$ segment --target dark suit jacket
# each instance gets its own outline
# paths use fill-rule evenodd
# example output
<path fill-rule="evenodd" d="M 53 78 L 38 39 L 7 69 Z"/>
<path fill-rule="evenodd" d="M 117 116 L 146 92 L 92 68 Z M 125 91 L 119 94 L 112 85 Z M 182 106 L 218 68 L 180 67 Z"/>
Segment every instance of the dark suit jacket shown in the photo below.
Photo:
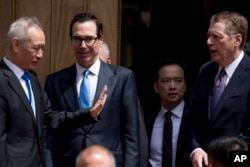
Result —
<path fill-rule="evenodd" d="M 44 127 L 56 128 L 61 125 L 64 120 L 68 119 L 68 122 L 71 126 L 72 122 L 80 123 L 73 119 L 76 116 L 82 117 L 90 119 L 91 117 L 90 112 L 80 111 L 73 115 L 71 113 L 67 114 L 64 112 L 55 112 L 50 109 L 50 104 L 47 97 L 44 93 L 43 89 L 35 76 L 31 75 L 31 83 L 36 105 L 36 119 L 34 116 L 33 110 L 25 93 L 17 77 L 7 66 L 2 60 L 0 63 L 0 135 L 0 167 L 43 167 L 45 163 L 44 162 Z"/>
<path fill-rule="evenodd" d="M 148 152 L 148 139 L 145 125 L 144 118 L 144 113 L 141 106 L 140 101 L 139 102 L 139 121 L 140 141 L 139 139 L 140 143 L 140 167 L 145 167 L 147 166 Z"/>
<path fill-rule="evenodd" d="M 177 140 L 176 157 L 176 167 L 191 167 L 191 163 L 189 160 L 188 155 L 186 151 L 186 142 L 183 141 L 183 134 L 184 130 L 183 119 L 185 116 L 187 109 L 187 105 L 185 105 L 182 117 L 182 119 L 180 127 L 178 139 L 175 140 Z M 146 115 L 145 121 L 146 125 L 146 129 L 147 131 L 149 144 L 148 145 L 149 155 L 150 153 L 150 149 L 151 137 L 154 124 L 155 120 L 157 116 L 158 112 L 157 112 L 150 114 Z M 151 166 L 148 162 L 148 167 L 152 167 Z M 161 109 L 157 110 L 158 111 Z"/>
<path fill-rule="evenodd" d="M 106 147 L 112 151 L 116 159 L 117 167 L 123 166 L 126 167 L 139 167 L 139 137 L 138 100 L 135 79 L 132 71 L 124 67 L 106 64 L 101 62 L 100 70 L 98 78 L 98 82 L 94 101 L 96 101 L 104 85 L 108 86 L 107 99 L 104 108 L 100 116 L 100 120 L 96 123 L 92 125 L 79 128 L 69 128 L 64 126 L 55 131 L 49 132 L 47 138 L 51 141 L 47 141 L 50 145 L 51 153 L 55 167 L 75 167 L 75 160 L 78 153 L 87 146 L 94 144 L 99 144 Z M 45 89 L 51 101 L 53 109 L 58 110 L 65 110 L 73 112 L 79 108 L 76 87 L 76 69 L 75 64 L 72 66 L 50 75 L 46 78 Z"/>
<path fill-rule="evenodd" d="M 186 140 L 189 147 L 189 154 L 194 149 L 198 147 L 203 148 L 206 152 L 208 144 L 211 140 L 219 136 L 238 136 L 245 130 L 250 127 L 250 86 L 250 57 L 245 53 L 243 58 L 236 69 L 228 83 L 216 107 L 214 112 L 213 117 L 209 118 L 209 99 L 210 93 L 213 88 L 214 80 L 219 67 L 216 63 L 212 62 L 208 62 L 201 67 L 199 75 L 195 86 L 193 92 L 191 99 L 190 107 L 188 110 L 188 114 L 185 121 L 187 130 L 186 133 Z"/>

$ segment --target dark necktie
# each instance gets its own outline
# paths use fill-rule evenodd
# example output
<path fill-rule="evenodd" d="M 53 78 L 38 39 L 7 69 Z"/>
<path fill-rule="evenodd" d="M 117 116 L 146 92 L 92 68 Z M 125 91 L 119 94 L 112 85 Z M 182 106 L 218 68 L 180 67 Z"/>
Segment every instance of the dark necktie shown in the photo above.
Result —
<path fill-rule="evenodd" d="M 163 142 L 162 159 L 162 167 L 172 167 L 172 125 L 173 127 L 171 117 L 171 111 L 169 111 L 165 113 L 165 117 L 163 133 Z"/>
<path fill-rule="evenodd" d="M 80 95 L 79 99 L 80 103 L 80 107 L 81 109 L 85 109 L 90 107 L 90 83 L 89 78 L 88 76 L 90 72 L 89 70 L 85 70 L 83 73 L 84 76 L 80 87 Z"/>
<path fill-rule="evenodd" d="M 28 72 L 24 72 L 23 76 L 22 77 L 23 80 L 24 78 L 28 92 L 28 96 L 30 97 L 28 97 L 30 104 L 32 104 L 32 100 L 31 89 L 30 81 L 30 77 Z"/>
<path fill-rule="evenodd" d="M 211 95 L 210 104 L 210 115 L 212 116 L 213 114 L 218 101 L 219 101 L 219 99 L 226 85 L 226 73 L 224 69 L 221 69 L 221 70 L 217 78 L 216 79 L 214 86 L 213 91 Z"/>

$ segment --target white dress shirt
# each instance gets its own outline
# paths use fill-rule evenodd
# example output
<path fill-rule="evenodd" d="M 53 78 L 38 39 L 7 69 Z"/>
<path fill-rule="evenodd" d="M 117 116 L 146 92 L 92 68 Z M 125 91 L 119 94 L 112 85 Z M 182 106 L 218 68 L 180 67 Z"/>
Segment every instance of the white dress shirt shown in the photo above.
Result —
<path fill-rule="evenodd" d="M 151 141 L 150 145 L 149 162 L 150 163 L 152 167 L 161 167 L 162 165 L 162 148 L 163 136 L 163 132 L 165 117 L 165 113 L 168 112 L 162 105 L 161 108 L 155 120 L 152 131 Z M 172 113 L 171 118 L 173 125 L 172 144 L 172 166 L 175 167 L 175 161 L 177 144 L 182 117 L 183 112 L 185 103 L 182 99 L 182 102 L 177 106 L 173 109 L 171 111 Z"/>
<path fill-rule="evenodd" d="M 98 80 L 98 78 L 100 67 L 100 61 L 99 59 L 88 69 L 90 72 L 88 76 L 90 81 L 90 105 L 92 106 L 93 104 L 96 91 L 97 84 Z M 82 67 L 76 62 L 76 67 L 77 73 L 76 80 L 76 84 L 78 96 L 79 98 L 80 86 L 83 79 L 83 73 L 86 69 Z"/>

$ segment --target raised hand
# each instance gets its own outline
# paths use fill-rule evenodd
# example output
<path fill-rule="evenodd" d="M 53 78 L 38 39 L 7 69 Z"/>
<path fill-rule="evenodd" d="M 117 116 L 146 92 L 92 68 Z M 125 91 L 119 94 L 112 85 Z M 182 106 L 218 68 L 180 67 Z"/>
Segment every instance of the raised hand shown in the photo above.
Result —
<path fill-rule="evenodd" d="M 93 118 L 97 119 L 101 112 L 103 108 L 106 101 L 107 95 L 107 91 L 108 89 L 106 85 L 105 84 L 100 94 L 99 98 L 92 108 L 91 110 L 91 114 Z"/>

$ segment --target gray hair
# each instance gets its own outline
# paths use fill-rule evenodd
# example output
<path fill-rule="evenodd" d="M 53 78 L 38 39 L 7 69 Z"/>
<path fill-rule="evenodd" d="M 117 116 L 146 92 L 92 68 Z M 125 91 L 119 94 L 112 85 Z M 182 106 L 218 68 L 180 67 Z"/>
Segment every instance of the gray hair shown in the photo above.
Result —
<path fill-rule="evenodd" d="M 107 44 L 108 43 L 103 42 L 103 50 L 105 54 L 103 55 L 107 56 L 110 56 L 110 50 Z"/>
<path fill-rule="evenodd" d="M 18 19 L 11 24 L 9 30 L 7 34 L 7 43 L 10 47 L 12 39 L 12 38 L 17 37 L 21 40 L 23 41 L 27 40 L 27 33 L 29 28 L 35 26 L 39 27 L 39 28 L 43 29 L 42 25 L 38 19 L 35 17 L 31 17 L 25 16 Z"/>

